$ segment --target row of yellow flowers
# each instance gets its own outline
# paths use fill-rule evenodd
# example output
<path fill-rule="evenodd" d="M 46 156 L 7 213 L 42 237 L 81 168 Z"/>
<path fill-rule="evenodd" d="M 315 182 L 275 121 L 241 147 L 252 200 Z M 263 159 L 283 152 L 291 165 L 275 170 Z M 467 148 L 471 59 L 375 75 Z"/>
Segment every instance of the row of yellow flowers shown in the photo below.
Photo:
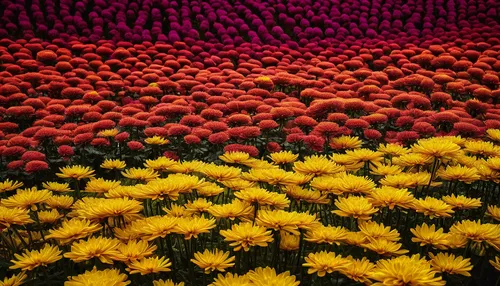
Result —
<path fill-rule="evenodd" d="M 337 153 L 304 157 L 285 151 L 273 153 L 267 158 L 254 158 L 243 152 L 231 152 L 220 155 L 220 162 L 177 161 L 164 157 L 144 161 L 144 168 L 127 168 L 126 162 L 111 158 L 104 160 L 99 171 L 79 165 L 63 167 L 57 175 L 62 180 L 24 188 L 23 182 L 7 180 L 0 183 L 0 220 L 1 232 L 0 255 L 10 263 L 10 269 L 23 271 L 12 273 L 0 285 L 16 285 L 50 279 L 69 285 L 185 285 L 320 285 L 359 283 L 369 285 L 441 285 L 459 283 L 491 274 L 493 267 L 500 271 L 500 228 L 497 223 L 500 219 L 498 180 L 500 176 L 500 130 L 489 130 L 490 141 L 443 137 L 420 140 L 410 148 L 388 143 L 373 150 L 362 147 L 363 142 L 355 137 L 345 136 L 333 139 Z"/>

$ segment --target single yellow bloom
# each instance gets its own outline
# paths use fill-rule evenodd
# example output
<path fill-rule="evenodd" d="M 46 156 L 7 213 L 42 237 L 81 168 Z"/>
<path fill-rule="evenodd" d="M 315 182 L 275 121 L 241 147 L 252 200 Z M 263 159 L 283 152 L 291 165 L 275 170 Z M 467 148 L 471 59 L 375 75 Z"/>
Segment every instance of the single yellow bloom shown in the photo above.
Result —
<path fill-rule="evenodd" d="M 101 165 L 100 166 L 101 168 L 111 170 L 120 170 L 125 168 L 126 166 L 126 162 L 118 159 L 105 159 Z"/>
<path fill-rule="evenodd" d="M 456 258 L 454 254 L 444 253 L 439 253 L 435 256 L 433 253 L 429 253 L 429 256 L 431 259 L 430 263 L 435 270 L 441 273 L 446 273 L 458 275 L 462 275 L 467 277 L 471 276 L 470 272 L 473 267 L 470 262 L 469 258 L 464 259 L 462 256 L 457 256 Z"/>
<path fill-rule="evenodd" d="M 59 169 L 61 173 L 56 173 L 57 176 L 61 178 L 68 179 L 73 179 L 80 180 L 82 179 L 94 177 L 94 169 L 93 171 L 90 167 L 86 167 L 79 165 L 72 165 L 74 166 L 70 166 L 64 167 Z"/>
<path fill-rule="evenodd" d="M 99 285 L 103 285 L 124 286 L 129 285 L 131 282 L 127 280 L 127 274 L 121 274 L 118 269 L 106 269 L 98 271 L 95 266 L 91 271 L 87 271 L 83 274 L 75 276 L 69 277 L 69 280 L 64 283 L 64 286 L 78 286 Z"/>
<path fill-rule="evenodd" d="M 199 252 L 194 253 L 194 259 L 189 260 L 205 271 L 205 274 L 209 274 L 211 272 L 216 270 L 221 272 L 225 272 L 225 269 L 234 266 L 235 256 L 229 256 L 231 252 L 224 252 L 217 249 L 210 251 L 207 248 L 203 253 Z"/>
<path fill-rule="evenodd" d="M 12 266 L 8 267 L 11 269 L 32 270 L 40 266 L 46 266 L 59 260 L 62 258 L 61 253 L 62 252 L 57 246 L 53 246 L 46 244 L 42 249 L 30 251 L 26 249 L 22 255 L 16 253 L 14 254 L 15 260 L 11 260 Z"/>
<path fill-rule="evenodd" d="M 142 275 L 147 275 L 153 273 L 168 272 L 172 270 L 169 267 L 173 264 L 165 257 L 157 258 L 159 257 L 152 257 L 150 258 L 143 258 L 139 260 L 131 262 L 126 269 L 130 274 L 140 273 Z"/>

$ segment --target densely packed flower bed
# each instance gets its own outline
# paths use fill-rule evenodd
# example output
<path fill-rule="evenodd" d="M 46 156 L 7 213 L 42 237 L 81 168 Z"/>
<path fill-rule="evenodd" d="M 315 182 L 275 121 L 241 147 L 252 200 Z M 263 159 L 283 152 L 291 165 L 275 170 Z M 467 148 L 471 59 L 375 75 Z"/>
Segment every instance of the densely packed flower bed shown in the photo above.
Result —
<path fill-rule="evenodd" d="M 216 285 L 498 285 L 500 267 L 500 145 L 500 1 L 485 1 L 352 1 L 322 0 L 267 1 L 87 0 L 76 1 L 2 0 L 0 4 L 0 285 Z"/>

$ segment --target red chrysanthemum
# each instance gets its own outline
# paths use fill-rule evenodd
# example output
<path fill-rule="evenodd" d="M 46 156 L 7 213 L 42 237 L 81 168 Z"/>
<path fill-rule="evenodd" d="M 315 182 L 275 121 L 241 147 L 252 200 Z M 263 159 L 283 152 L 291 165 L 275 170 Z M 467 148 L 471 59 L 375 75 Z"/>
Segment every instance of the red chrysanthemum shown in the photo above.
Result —
<path fill-rule="evenodd" d="M 352 118 L 354 119 L 348 119 L 345 123 L 345 127 L 352 129 L 364 129 L 368 128 L 370 124 L 366 121 L 361 119 Z"/>
<path fill-rule="evenodd" d="M 212 134 L 208 137 L 208 141 L 213 144 L 222 144 L 228 141 L 229 141 L 230 137 L 228 133 L 226 132 L 219 132 L 217 133 Z"/>
<path fill-rule="evenodd" d="M 33 160 L 35 161 L 31 161 L 27 162 L 24 168 L 25 171 L 29 173 L 32 173 L 42 171 L 49 169 L 49 165 L 45 161 Z"/>
<path fill-rule="evenodd" d="M 272 120 L 263 120 L 259 122 L 258 127 L 263 130 L 269 130 L 274 129 L 278 127 L 279 127 L 279 125 L 276 121 Z"/>
<path fill-rule="evenodd" d="M 419 139 L 419 135 L 417 132 L 413 131 L 403 131 L 397 133 L 396 138 L 397 141 L 403 144 L 410 144 Z"/>
<path fill-rule="evenodd" d="M 118 142 L 123 142 L 127 140 L 130 136 L 131 135 L 127 132 L 122 132 L 120 133 L 116 135 L 115 135 L 114 139 Z"/>
<path fill-rule="evenodd" d="M 133 151 L 136 151 L 144 149 L 144 145 L 140 142 L 136 141 L 131 141 L 127 143 L 128 148 Z"/>
<path fill-rule="evenodd" d="M 279 143 L 275 142 L 268 142 L 266 145 L 266 147 L 267 151 L 271 153 L 276 152 L 280 152 L 282 149 Z"/>
<path fill-rule="evenodd" d="M 235 139 L 244 140 L 260 136 L 261 132 L 260 133 L 260 128 L 256 126 L 244 126 L 240 127 L 235 127 L 231 128 L 227 131 L 230 136 Z"/>
<path fill-rule="evenodd" d="M 29 147 L 31 144 L 31 139 L 28 138 L 20 135 L 18 135 L 10 138 L 7 143 L 7 146 L 14 146 Z"/>
<path fill-rule="evenodd" d="M 243 152 L 248 154 L 252 157 L 256 157 L 260 154 L 259 153 L 258 149 L 254 146 L 238 144 L 230 144 L 224 147 L 224 152 Z"/>
<path fill-rule="evenodd" d="M 252 123 L 252 119 L 250 116 L 243 114 L 236 114 L 229 116 L 227 119 L 227 123 L 231 126 L 240 126 L 251 125 Z"/>
<path fill-rule="evenodd" d="M 11 157 L 18 156 L 24 153 L 26 150 L 25 148 L 18 146 L 11 146 L 13 147 L 8 147 L 3 150 L 1 155 L 5 157 Z"/>
<path fill-rule="evenodd" d="M 303 136 L 303 141 L 306 145 L 309 148 L 317 152 L 321 152 L 322 151 L 324 147 L 325 141 L 322 137 L 313 135 L 306 135 L 308 136 Z"/>
<path fill-rule="evenodd" d="M 73 139 L 73 141 L 75 145 L 79 145 L 90 142 L 94 137 L 94 133 L 88 132 L 90 133 L 84 133 L 76 135 Z"/>
<path fill-rule="evenodd" d="M 16 161 L 12 161 L 6 165 L 9 170 L 15 170 L 20 169 L 24 167 L 24 161 L 22 160 L 14 160 Z"/>
<path fill-rule="evenodd" d="M 44 155 L 43 153 L 36 151 L 27 151 L 21 156 L 21 160 L 28 161 L 45 161 L 46 159 L 45 153 Z"/>
<path fill-rule="evenodd" d="M 100 138 L 95 138 L 89 143 L 93 146 L 110 146 L 110 143 L 108 139 L 107 138 L 103 138 L 99 137 Z"/>
<path fill-rule="evenodd" d="M 172 124 L 172 125 L 168 127 L 168 133 L 167 131 L 168 136 L 183 136 L 187 135 L 191 133 L 191 128 L 187 126 L 180 124 Z"/>
<path fill-rule="evenodd" d="M 198 136 L 190 134 L 185 136 L 184 137 L 184 141 L 185 143 L 190 145 L 193 144 L 199 144 L 201 143 L 201 139 Z"/>
<path fill-rule="evenodd" d="M 364 137 L 369 140 L 377 140 L 381 138 L 382 136 L 382 135 L 378 130 L 372 129 L 367 129 L 363 131 L 363 133 Z"/>
<path fill-rule="evenodd" d="M 74 155 L 74 151 L 72 147 L 68 145 L 63 145 L 59 146 L 57 151 L 60 156 L 63 157 L 70 157 Z"/>
<path fill-rule="evenodd" d="M 16 117 L 27 116 L 33 115 L 35 113 L 35 109 L 33 107 L 29 106 L 12 106 L 7 109 L 6 112 L 7 115 Z"/>

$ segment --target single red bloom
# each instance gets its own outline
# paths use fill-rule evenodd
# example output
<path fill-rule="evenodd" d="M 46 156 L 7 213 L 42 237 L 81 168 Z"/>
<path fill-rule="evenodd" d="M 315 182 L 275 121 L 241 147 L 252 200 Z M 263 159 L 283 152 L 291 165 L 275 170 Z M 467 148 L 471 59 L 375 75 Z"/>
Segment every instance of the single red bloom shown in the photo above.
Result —
<path fill-rule="evenodd" d="M 132 150 L 132 151 L 136 151 L 144 149 L 144 145 L 140 142 L 136 141 L 131 141 L 127 143 L 128 148 Z"/>
<path fill-rule="evenodd" d="M 21 157 L 22 160 L 27 161 L 45 161 L 46 159 L 45 153 L 44 155 L 43 153 L 36 151 L 26 151 Z"/>
<path fill-rule="evenodd" d="M 63 157 L 69 157 L 74 155 L 74 151 L 72 147 L 68 145 L 62 145 L 58 147 L 58 154 Z"/>
<path fill-rule="evenodd" d="M 49 169 L 49 165 L 45 162 L 43 161 L 36 160 L 28 162 L 27 162 L 24 168 L 26 172 L 31 173 L 42 171 Z"/>

